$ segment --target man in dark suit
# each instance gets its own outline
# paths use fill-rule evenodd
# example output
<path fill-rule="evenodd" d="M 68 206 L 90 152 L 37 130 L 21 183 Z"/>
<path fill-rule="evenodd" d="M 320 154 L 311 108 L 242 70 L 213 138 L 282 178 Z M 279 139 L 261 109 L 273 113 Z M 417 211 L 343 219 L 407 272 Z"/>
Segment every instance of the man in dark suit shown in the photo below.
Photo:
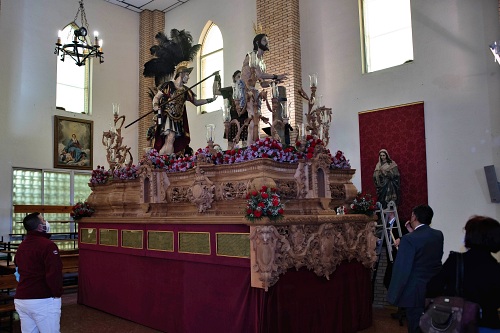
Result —
<path fill-rule="evenodd" d="M 388 292 L 387 299 L 390 303 L 406 309 L 406 315 L 408 322 L 408 333 L 414 333 L 420 332 L 419 325 L 420 317 L 424 310 L 426 290 L 427 283 L 432 277 L 438 273 L 442 266 L 441 261 L 443 253 L 443 248 L 444 238 L 441 231 L 430 228 L 433 215 L 433 211 L 428 205 L 421 205 L 414 208 L 410 220 L 405 225 L 410 232 L 397 241 L 395 245 L 399 245 L 398 252 L 394 265 L 391 281 Z"/>

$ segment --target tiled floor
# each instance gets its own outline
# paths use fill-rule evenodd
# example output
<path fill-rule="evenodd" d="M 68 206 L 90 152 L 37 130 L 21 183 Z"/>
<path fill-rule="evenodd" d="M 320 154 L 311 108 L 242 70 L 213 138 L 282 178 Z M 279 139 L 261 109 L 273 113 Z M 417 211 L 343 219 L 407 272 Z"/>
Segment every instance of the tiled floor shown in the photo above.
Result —
<path fill-rule="evenodd" d="M 63 295 L 62 304 L 61 333 L 151 333 L 160 332 L 149 328 L 123 319 L 76 303 L 76 292 Z M 399 326 L 398 321 L 391 318 L 390 314 L 395 309 L 385 308 L 374 308 L 373 326 L 360 332 L 363 333 L 403 333 L 407 332 L 406 326 Z M 15 321 L 13 333 L 21 333 L 19 321 Z"/>

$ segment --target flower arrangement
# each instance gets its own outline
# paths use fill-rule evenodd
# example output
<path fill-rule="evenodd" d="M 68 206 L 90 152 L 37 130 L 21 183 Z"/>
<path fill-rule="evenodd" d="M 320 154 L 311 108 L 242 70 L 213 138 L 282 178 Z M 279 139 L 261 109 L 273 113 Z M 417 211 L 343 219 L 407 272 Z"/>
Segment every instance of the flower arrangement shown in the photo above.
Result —
<path fill-rule="evenodd" d="M 98 164 L 97 169 L 96 169 L 92 171 L 90 182 L 93 184 L 103 184 L 107 182 L 108 180 L 112 175 L 110 171 L 104 169 L 104 166 L 99 166 Z"/>
<path fill-rule="evenodd" d="M 254 191 L 248 194 L 247 195 L 247 202 L 246 213 L 245 217 L 249 220 L 253 222 L 255 219 L 259 219 L 267 216 L 271 220 L 277 220 L 283 217 L 284 210 L 284 206 L 280 201 L 280 197 L 275 188 L 268 188 L 267 186 L 263 186 L 259 191 Z"/>
<path fill-rule="evenodd" d="M 73 207 L 73 209 L 70 215 L 74 220 L 78 220 L 82 218 L 83 217 L 91 217 L 95 210 L 92 208 L 90 206 L 87 202 L 77 202 Z"/>
<path fill-rule="evenodd" d="M 348 213 L 353 214 L 364 214 L 369 216 L 373 215 L 373 214 L 376 209 L 375 201 L 370 194 L 367 193 L 363 194 L 359 191 L 357 195 L 351 204 Z"/>
<path fill-rule="evenodd" d="M 347 160 L 343 152 L 339 150 L 338 150 L 334 157 L 333 155 L 332 158 L 332 162 L 330 166 L 331 169 L 350 169 L 351 167 L 349 160 Z"/>
<path fill-rule="evenodd" d="M 130 166 L 126 166 L 119 168 L 115 169 L 113 172 L 113 179 L 128 180 L 136 179 L 138 176 L 138 172 L 137 174 L 138 168 L 134 165 Z"/>
<path fill-rule="evenodd" d="M 297 149 L 302 151 L 305 157 L 305 158 L 310 159 L 314 157 L 314 152 L 316 145 L 320 145 L 318 144 L 324 145 L 322 140 L 320 139 L 316 139 L 311 135 L 307 135 L 304 143 L 300 142 L 301 141 L 296 141 L 296 145 Z"/>
<path fill-rule="evenodd" d="M 254 160 L 260 158 L 268 158 L 281 163 L 297 163 L 301 159 L 309 159 L 314 157 L 314 150 L 317 145 L 324 145 L 323 141 L 312 136 L 308 135 L 305 143 L 297 142 L 296 147 L 292 146 L 284 148 L 281 142 L 269 137 L 258 140 L 248 147 L 231 149 L 231 150 L 211 152 L 209 147 L 198 149 L 193 156 L 178 157 L 174 154 L 170 155 L 160 155 L 155 149 L 151 149 L 140 161 L 140 165 L 150 163 L 155 169 L 163 169 L 169 172 L 179 172 L 186 171 L 194 167 L 199 155 L 203 154 L 209 162 L 216 165 L 225 164 L 234 164 Z M 342 151 L 337 151 L 336 155 L 332 156 L 329 149 L 323 150 L 329 155 L 332 161 L 330 168 L 335 169 L 350 169 L 349 160 L 346 159 Z"/>
<path fill-rule="evenodd" d="M 195 163 L 193 157 L 189 156 L 183 157 L 178 157 L 174 154 L 168 155 L 160 155 L 155 149 L 151 149 L 142 159 L 140 162 L 140 165 L 144 165 L 149 160 L 155 169 L 163 169 L 169 172 L 187 171 L 189 169 L 193 168 Z"/>

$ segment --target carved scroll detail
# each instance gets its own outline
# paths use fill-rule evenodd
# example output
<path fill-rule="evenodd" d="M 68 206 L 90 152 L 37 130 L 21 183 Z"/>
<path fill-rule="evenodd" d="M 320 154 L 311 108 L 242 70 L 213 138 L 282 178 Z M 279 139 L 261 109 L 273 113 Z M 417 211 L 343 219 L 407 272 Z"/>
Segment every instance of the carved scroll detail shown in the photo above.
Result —
<path fill-rule="evenodd" d="M 205 212 L 206 210 L 210 208 L 214 200 L 214 196 L 215 186 L 211 180 L 206 176 L 204 175 L 204 171 L 197 165 L 195 179 L 192 186 L 188 189 L 187 194 L 189 201 L 195 204 L 198 208 L 198 212 L 201 213 Z"/>
<path fill-rule="evenodd" d="M 288 251 L 289 246 L 288 242 L 284 236 L 279 234 L 277 230 L 274 226 L 267 225 L 265 226 L 259 226 L 254 229 L 250 236 L 253 251 L 255 251 L 256 263 L 253 268 L 257 272 L 259 273 L 263 288 L 267 291 L 269 287 L 273 285 L 277 282 L 279 275 L 285 272 L 286 266 L 283 261 L 286 251 Z"/>
<path fill-rule="evenodd" d="M 277 227 L 271 225 L 257 226 L 250 236 L 256 260 L 255 271 L 259 273 L 263 286 L 266 290 L 277 282 L 280 274 L 285 273 L 288 269 L 306 267 L 317 275 L 328 279 L 342 262 L 356 260 L 367 268 L 372 268 L 376 260 L 375 246 L 376 248 L 375 226 L 374 222 L 364 223 L 325 223 L 318 225 L 284 225 Z"/>
<path fill-rule="evenodd" d="M 225 182 L 220 185 L 221 200 L 232 200 L 240 198 L 245 198 L 247 191 L 247 183 L 245 182 L 240 182 L 236 183 L 230 182 Z"/>
<path fill-rule="evenodd" d="M 175 203 L 182 202 L 187 202 L 189 201 L 188 196 L 188 192 L 189 188 L 187 187 L 180 187 L 176 186 L 170 188 L 168 192 L 167 190 L 167 195 L 171 202 Z"/>
<path fill-rule="evenodd" d="M 293 181 L 288 181 L 276 180 L 276 186 L 279 192 L 282 199 L 293 199 L 297 197 L 298 193 L 297 187 L 297 183 Z"/>
<path fill-rule="evenodd" d="M 331 197 L 332 199 L 341 200 L 345 200 L 346 196 L 345 186 L 343 184 L 339 185 L 335 184 L 330 184 Z"/>

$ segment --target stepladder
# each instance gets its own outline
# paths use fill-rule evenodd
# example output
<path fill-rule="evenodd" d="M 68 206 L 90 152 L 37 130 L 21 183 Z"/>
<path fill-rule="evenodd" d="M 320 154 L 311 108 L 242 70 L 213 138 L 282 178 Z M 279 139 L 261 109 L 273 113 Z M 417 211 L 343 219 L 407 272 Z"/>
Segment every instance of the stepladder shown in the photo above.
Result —
<path fill-rule="evenodd" d="M 377 209 L 375 212 L 378 217 L 376 227 L 377 244 L 376 249 L 377 259 L 374 267 L 372 279 L 373 288 L 374 287 L 380 262 L 384 247 L 386 248 L 388 265 L 391 265 L 394 261 L 395 257 L 394 248 L 396 248 L 395 243 L 396 239 L 401 237 L 402 233 L 396 204 L 392 201 L 390 201 L 385 209 L 380 202 L 377 202 Z"/>

